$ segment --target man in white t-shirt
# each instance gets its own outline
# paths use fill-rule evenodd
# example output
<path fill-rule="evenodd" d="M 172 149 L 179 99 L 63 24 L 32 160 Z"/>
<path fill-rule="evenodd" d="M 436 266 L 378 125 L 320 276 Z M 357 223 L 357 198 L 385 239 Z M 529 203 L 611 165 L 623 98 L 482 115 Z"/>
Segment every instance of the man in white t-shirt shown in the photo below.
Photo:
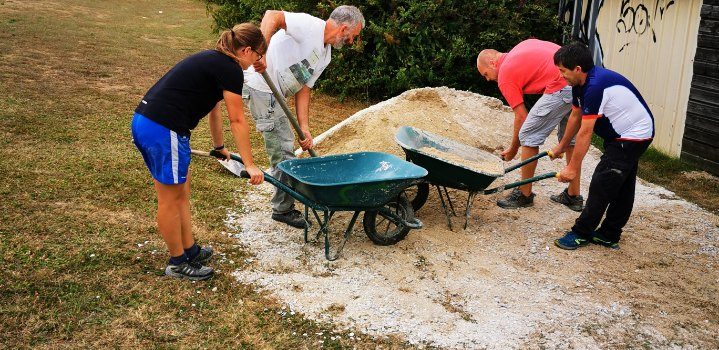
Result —
<path fill-rule="evenodd" d="M 309 126 L 309 112 L 310 90 L 331 60 L 331 48 L 340 49 L 346 44 L 352 44 L 366 24 L 363 15 L 357 7 L 342 5 L 334 10 L 327 21 L 306 14 L 269 10 L 265 12 L 260 26 L 269 47 L 264 58 L 245 71 L 246 83 L 243 90 L 243 97 L 251 112 L 258 130 L 262 133 L 271 165 L 270 174 L 286 184 L 288 176 L 275 167 L 281 161 L 295 157 L 293 152 L 295 135 L 287 117 L 260 73 L 266 70 L 273 83 L 285 97 L 294 96 L 298 121 L 306 139 L 299 142 L 304 151 L 312 147 L 313 141 Z M 286 193 L 277 189 L 272 199 L 273 219 L 298 228 L 303 228 L 307 225 L 301 213 L 294 208 L 294 199 Z"/>

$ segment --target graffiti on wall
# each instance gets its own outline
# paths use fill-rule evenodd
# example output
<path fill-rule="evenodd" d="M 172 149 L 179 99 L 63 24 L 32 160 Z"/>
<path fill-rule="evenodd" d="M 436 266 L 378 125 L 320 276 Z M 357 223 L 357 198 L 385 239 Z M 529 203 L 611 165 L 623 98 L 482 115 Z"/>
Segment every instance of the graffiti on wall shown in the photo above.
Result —
<path fill-rule="evenodd" d="M 621 0 L 620 16 L 616 23 L 616 28 L 620 35 L 626 38 L 626 43 L 621 46 L 618 52 L 621 52 L 634 40 L 647 34 L 651 34 L 652 39 L 655 44 L 657 42 L 655 27 L 657 27 L 664 17 L 664 14 L 675 4 L 675 0 L 650 0 L 646 1 L 642 0 L 639 1 Z"/>

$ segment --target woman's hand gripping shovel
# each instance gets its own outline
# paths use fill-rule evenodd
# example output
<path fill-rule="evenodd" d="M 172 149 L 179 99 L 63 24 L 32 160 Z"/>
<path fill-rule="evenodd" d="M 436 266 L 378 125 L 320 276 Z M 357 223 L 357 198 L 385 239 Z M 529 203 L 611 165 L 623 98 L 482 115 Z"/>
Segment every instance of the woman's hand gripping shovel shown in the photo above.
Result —
<path fill-rule="evenodd" d="M 239 177 L 250 179 L 251 177 L 247 171 L 245 166 L 240 156 L 230 152 L 230 159 L 226 159 L 224 155 L 218 151 L 213 150 L 209 152 L 201 151 L 192 149 L 190 154 L 207 157 L 216 158 L 222 166 L 235 175 Z M 262 180 L 267 180 L 267 173 L 262 172 L 264 179 Z"/>

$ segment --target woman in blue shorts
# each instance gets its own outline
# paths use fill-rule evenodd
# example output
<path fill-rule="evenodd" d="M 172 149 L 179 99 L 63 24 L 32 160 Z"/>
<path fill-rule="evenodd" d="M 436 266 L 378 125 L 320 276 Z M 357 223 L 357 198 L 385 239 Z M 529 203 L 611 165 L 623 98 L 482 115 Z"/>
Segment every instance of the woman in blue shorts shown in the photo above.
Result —
<path fill-rule="evenodd" d="M 242 23 L 222 33 L 214 50 L 206 50 L 188 57 L 177 64 L 156 83 L 145 95 L 136 109 L 131 126 L 133 139 L 153 177 L 158 200 L 157 220 L 158 228 L 168 248 L 171 257 L 165 271 L 168 276 L 193 280 L 203 280 L 212 277 L 213 269 L 204 265 L 212 255 L 212 249 L 208 247 L 201 248 L 195 243 L 191 230 L 189 197 L 190 193 L 190 175 L 189 171 L 190 153 L 190 133 L 204 116 L 209 114 L 210 131 L 214 147 L 229 160 L 230 153 L 224 146 L 222 129 L 221 100 L 225 102 L 235 143 L 251 177 L 250 184 L 260 184 L 263 180 L 262 172 L 254 165 L 249 140 L 249 128 L 243 112 L 242 88 L 244 79 L 243 70 L 262 58 L 267 46 L 260 30 L 254 24 Z"/>

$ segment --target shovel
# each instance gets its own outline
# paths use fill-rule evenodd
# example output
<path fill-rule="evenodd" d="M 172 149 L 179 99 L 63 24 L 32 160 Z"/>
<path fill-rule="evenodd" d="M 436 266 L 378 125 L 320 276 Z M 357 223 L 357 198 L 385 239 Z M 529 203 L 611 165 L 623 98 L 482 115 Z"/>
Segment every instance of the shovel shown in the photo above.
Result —
<path fill-rule="evenodd" d="M 285 114 L 292 125 L 300 140 L 305 140 L 304 134 L 301 130 L 297 120 L 294 115 L 288 107 L 284 98 L 280 93 L 271 80 L 269 76 L 266 71 L 262 71 L 262 76 L 269 87 L 285 113 Z M 307 149 L 308 153 L 313 157 L 317 156 L 316 152 L 312 149 Z"/>
<path fill-rule="evenodd" d="M 231 153 L 231 159 L 227 160 L 224 160 L 224 155 L 217 151 L 213 150 L 209 152 L 201 151 L 192 149 L 190 154 L 207 157 L 217 158 L 218 162 L 229 171 L 238 177 L 249 178 L 249 174 L 246 172 L 245 167 L 239 155 Z"/>
<path fill-rule="evenodd" d="M 235 175 L 242 178 L 250 179 L 249 173 L 245 170 L 246 168 L 240 156 L 233 153 L 230 154 L 231 159 L 227 160 L 224 160 L 224 155 L 217 151 L 213 150 L 209 152 L 191 149 L 191 154 L 206 157 L 217 158 L 218 160 L 224 167 Z M 265 181 L 290 194 L 297 199 L 299 195 L 291 188 L 284 184 L 282 182 L 263 171 L 262 172 Z"/>

